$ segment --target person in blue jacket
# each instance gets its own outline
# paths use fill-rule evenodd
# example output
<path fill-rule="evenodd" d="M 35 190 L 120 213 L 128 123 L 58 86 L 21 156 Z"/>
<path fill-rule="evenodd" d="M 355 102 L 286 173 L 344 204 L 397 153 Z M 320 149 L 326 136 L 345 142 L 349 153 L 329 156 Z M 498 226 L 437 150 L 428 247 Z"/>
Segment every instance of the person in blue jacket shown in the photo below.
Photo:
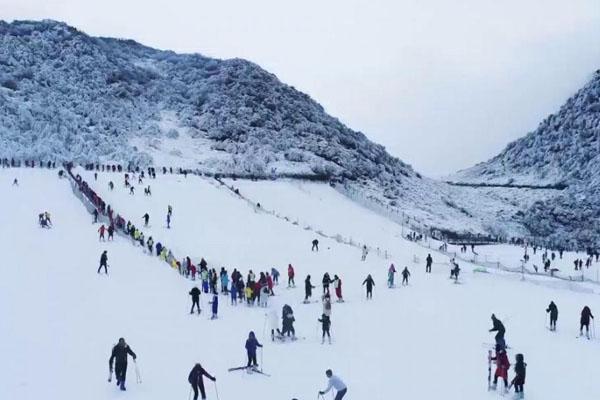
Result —
<path fill-rule="evenodd" d="M 263 345 L 259 343 L 255 336 L 255 332 L 251 331 L 246 342 L 245 347 L 247 351 L 248 360 L 247 367 L 252 367 L 250 366 L 258 367 L 257 361 L 256 354 L 257 347 L 263 347 Z"/>
<path fill-rule="evenodd" d="M 156 245 L 155 250 L 156 248 L 156 255 L 159 256 L 161 252 L 163 247 L 161 243 L 159 241 Z"/>
<path fill-rule="evenodd" d="M 216 293 L 213 295 L 212 304 L 212 314 L 211 319 L 215 319 L 217 318 L 218 308 L 218 296 Z"/>

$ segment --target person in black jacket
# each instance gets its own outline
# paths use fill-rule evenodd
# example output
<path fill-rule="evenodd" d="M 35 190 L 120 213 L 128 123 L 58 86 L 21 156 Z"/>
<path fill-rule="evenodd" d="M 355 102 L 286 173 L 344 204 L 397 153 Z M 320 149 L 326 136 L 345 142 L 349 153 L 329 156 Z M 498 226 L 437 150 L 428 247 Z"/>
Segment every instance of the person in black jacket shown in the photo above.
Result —
<path fill-rule="evenodd" d="M 557 307 L 553 301 L 551 301 L 551 302 L 546 310 L 547 313 L 550 313 L 550 328 L 551 332 L 556 330 L 556 323 L 558 316 L 558 311 Z"/>
<path fill-rule="evenodd" d="M 121 390 L 126 390 L 125 385 L 127 366 L 127 354 L 131 355 L 135 361 L 137 356 L 131 349 L 125 341 L 124 338 L 120 338 L 118 343 L 113 347 L 111 356 L 109 360 L 109 367 L 112 374 L 113 368 L 113 363 L 115 360 L 115 375 L 117 383 Z"/>
<path fill-rule="evenodd" d="M 370 273 L 364 281 L 363 280 L 363 285 L 367 284 L 366 285 L 366 295 L 367 299 L 371 298 L 372 300 L 372 292 L 373 288 L 375 285 L 374 281 L 371 276 Z"/>
<path fill-rule="evenodd" d="M 497 332 L 495 336 L 495 340 L 496 344 L 497 345 L 501 346 L 501 348 L 505 349 L 506 345 L 504 337 L 505 333 L 505 328 L 502 322 L 498 319 L 496 317 L 493 313 L 491 317 L 493 323 L 493 327 L 488 331 L 491 332 Z"/>
<path fill-rule="evenodd" d="M 587 328 L 586 329 L 586 336 L 589 340 L 590 336 L 589 335 L 589 330 L 590 318 L 594 318 L 589 307 L 585 306 L 582 311 L 581 313 L 580 326 L 580 336 L 583 336 L 583 327 Z"/>
<path fill-rule="evenodd" d="M 321 322 L 322 326 L 322 345 L 325 341 L 325 336 L 327 335 L 329 343 L 330 345 L 331 343 L 331 339 L 330 330 L 331 322 L 330 317 L 325 314 L 322 314 L 322 317 L 317 321 Z"/>
<path fill-rule="evenodd" d="M 201 311 L 200 309 L 199 300 L 201 292 L 200 291 L 196 286 L 194 286 L 189 293 L 192 297 L 192 302 L 193 302 L 190 314 L 193 314 L 195 305 L 197 307 L 197 311 L 199 315 Z"/>
<path fill-rule="evenodd" d="M 99 267 L 97 271 L 98 275 L 101 271 L 101 268 L 104 267 L 106 275 L 108 273 L 107 270 L 107 252 L 105 249 L 101 255 L 100 259 L 100 263 Z"/>
<path fill-rule="evenodd" d="M 515 389 L 515 399 L 523 399 L 524 397 L 523 387 L 525 383 L 526 372 L 526 368 L 527 364 L 524 361 L 523 354 L 517 354 L 516 356 L 515 373 L 516 375 L 511 382 L 511 386 L 514 385 Z"/>
<path fill-rule="evenodd" d="M 316 287 L 312 285 L 311 281 L 311 277 L 309 274 L 305 280 L 305 296 L 304 303 L 308 303 L 309 301 L 309 299 L 312 295 L 312 289 Z"/>
<path fill-rule="evenodd" d="M 408 285 L 408 279 L 410 275 L 410 273 L 407 267 L 405 267 L 401 274 L 402 274 L 403 279 L 402 280 L 402 285 Z"/>
<path fill-rule="evenodd" d="M 205 370 L 203 368 L 198 362 L 193 368 L 190 373 L 188 377 L 188 381 L 191 385 L 194 392 L 194 400 L 198 400 L 198 389 L 200 389 L 201 397 L 203 400 L 206 399 L 205 389 L 203 380 L 203 376 L 205 376 L 211 380 L 216 382 L 216 378 L 212 376 Z"/>
<path fill-rule="evenodd" d="M 430 254 L 429 253 L 426 259 L 426 273 L 431 273 L 431 268 L 433 260 Z"/>

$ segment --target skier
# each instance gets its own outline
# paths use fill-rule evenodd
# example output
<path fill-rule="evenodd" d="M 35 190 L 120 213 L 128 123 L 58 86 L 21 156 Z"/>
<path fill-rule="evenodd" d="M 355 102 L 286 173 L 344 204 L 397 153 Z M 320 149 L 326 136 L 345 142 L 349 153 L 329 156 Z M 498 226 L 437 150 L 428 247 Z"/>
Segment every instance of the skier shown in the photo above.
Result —
<path fill-rule="evenodd" d="M 549 329 L 552 331 L 556 331 L 556 323 L 558 316 L 558 311 L 557 307 L 553 301 L 551 301 L 551 302 L 546 310 L 547 313 L 550 313 L 550 325 Z"/>
<path fill-rule="evenodd" d="M 271 274 L 273 282 L 274 285 L 278 285 L 280 273 L 279 272 L 276 268 L 271 268 Z"/>
<path fill-rule="evenodd" d="M 95 207 L 93 213 L 94 219 L 94 223 L 97 223 L 98 221 L 98 211 Z"/>
<path fill-rule="evenodd" d="M 215 293 L 213 293 L 212 306 L 212 314 L 211 319 L 217 319 L 218 317 L 218 295 Z"/>
<path fill-rule="evenodd" d="M 343 381 L 338 377 L 334 375 L 330 369 L 326 370 L 326 375 L 328 378 L 328 387 L 324 390 L 319 392 L 319 395 L 323 395 L 329 392 L 332 388 L 336 390 L 336 395 L 334 400 L 342 400 L 347 392 L 347 387 Z"/>
<path fill-rule="evenodd" d="M 314 286 L 313 286 L 310 280 L 311 280 L 311 276 L 307 274 L 307 278 L 305 280 L 305 296 L 304 303 L 308 303 L 310 302 L 309 299 L 312 295 L 312 289 L 316 287 Z"/>
<path fill-rule="evenodd" d="M 372 299 L 372 290 L 375 285 L 374 281 L 371 276 L 370 273 L 364 281 L 363 280 L 363 285 L 367 284 L 366 285 L 366 295 L 367 299 Z"/>
<path fill-rule="evenodd" d="M 107 256 L 107 252 L 105 249 L 101 255 L 100 259 L 100 263 L 99 267 L 97 271 L 98 275 L 100 272 L 102 267 L 104 267 L 105 270 L 105 274 L 108 274 L 107 269 L 107 262 L 108 258 Z"/>
<path fill-rule="evenodd" d="M 395 287 L 394 281 L 395 273 L 397 272 L 395 268 L 394 264 L 391 264 L 388 270 L 388 288 L 392 288 Z"/>
<path fill-rule="evenodd" d="M 205 376 L 214 382 L 216 378 L 212 376 L 205 370 L 202 368 L 201 364 L 197 363 L 190 372 L 188 378 L 188 382 L 191 384 L 194 394 L 193 400 L 198 400 L 198 389 L 200 389 L 201 397 L 203 400 L 206 399 L 205 389 L 203 380 L 203 376 Z"/>
<path fill-rule="evenodd" d="M 327 335 L 329 344 L 331 344 L 330 326 L 331 324 L 330 318 L 327 314 L 322 314 L 321 318 L 317 320 L 322 323 L 322 342 L 320 343 L 324 344 L 325 340 L 325 336 Z"/>
<path fill-rule="evenodd" d="M 114 239 L 114 225 L 112 224 L 110 224 L 108 228 L 108 240 L 110 241 Z"/>
<path fill-rule="evenodd" d="M 366 245 L 363 245 L 362 252 L 361 261 L 365 261 L 368 254 L 368 249 Z"/>
<path fill-rule="evenodd" d="M 495 341 L 497 346 L 498 345 L 502 348 L 506 348 L 506 345 L 504 337 L 505 333 L 505 328 L 503 324 L 500 320 L 496 318 L 495 314 L 492 314 L 491 318 L 493 323 L 493 327 L 488 331 L 491 332 L 497 332 L 495 336 Z"/>
<path fill-rule="evenodd" d="M 405 267 L 402 272 L 402 278 L 403 276 L 402 283 L 403 286 L 408 285 L 408 278 L 410 275 L 410 273 L 407 267 Z"/>
<path fill-rule="evenodd" d="M 455 283 L 458 282 L 459 272 L 460 274 L 460 268 L 458 264 L 453 259 L 452 263 L 453 267 L 451 270 L 451 274 L 450 276 L 451 280 L 453 278 L 455 279 Z"/>
<path fill-rule="evenodd" d="M 295 287 L 295 280 L 294 282 L 295 272 L 293 267 L 290 263 L 288 266 L 288 288 L 293 287 Z"/>
<path fill-rule="evenodd" d="M 149 218 L 150 218 L 148 213 L 145 213 L 143 216 L 144 222 L 144 226 L 147 227 L 148 227 Z"/>
<path fill-rule="evenodd" d="M 331 282 L 331 280 L 330 275 L 326 272 L 323 277 L 322 281 L 323 289 L 323 293 L 325 293 L 329 294 L 329 286 Z"/>
<path fill-rule="evenodd" d="M 19 186 L 18 179 L 16 178 L 14 178 L 12 186 Z"/>
<path fill-rule="evenodd" d="M 589 330 L 590 318 L 594 319 L 594 317 L 591 312 L 590 308 L 586 305 L 581 312 L 580 325 L 580 336 L 583 336 L 583 327 L 587 328 L 586 329 L 586 336 L 589 340 L 590 339 Z"/>
<path fill-rule="evenodd" d="M 516 356 L 515 373 L 516 375 L 511 382 L 511 386 L 514 385 L 515 389 L 515 399 L 524 399 L 523 385 L 525 384 L 526 371 L 526 367 L 528 365 L 524 362 L 524 358 L 523 354 L 517 354 Z"/>
<path fill-rule="evenodd" d="M 247 351 L 247 355 L 248 359 L 247 366 L 249 369 L 252 365 L 255 369 L 258 365 L 256 355 L 257 346 L 263 348 L 263 345 L 258 342 L 253 331 L 251 331 L 246 342 L 245 347 Z"/>
<path fill-rule="evenodd" d="M 194 308 L 195 307 L 197 307 L 197 311 L 199 315 L 201 311 L 199 303 L 200 295 L 201 293 L 199 289 L 195 286 L 194 286 L 189 293 L 189 294 L 192 298 L 192 307 L 189 314 L 193 314 Z"/>
<path fill-rule="evenodd" d="M 115 360 L 115 375 L 117 382 L 117 386 L 119 386 L 122 391 L 126 391 L 125 384 L 127 368 L 127 354 L 131 355 L 135 363 L 136 355 L 125 341 L 124 338 L 120 338 L 117 344 L 113 347 L 110 359 L 109 360 L 109 368 L 112 375 L 113 369 L 113 363 Z"/>
<path fill-rule="evenodd" d="M 293 340 L 295 337 L 295 330 L 293 324 L 295 320 L 292 308 L 287 304 L 282 307 L 282 328 L 281 335 L 282 337 L 286 335 L 289 336 L 291 335 Z"/>
<path fill-rule="evenodd" d="M 510 367 L 510 363 L 507 356 L 506 351 L 503 347 L 497 344 L 496 347 L 496 356 L 490 359 L 496 362 L 496 370 L 494 376 L 493 384 L 491 387 L 492 390 L 496 390 L 498 378 L 502 378 L 504 383 L 504 393 L 508 393 L 508 371 Z"/>
<path fill-rule="evenodd" d="M 170 229 L 171 215 L 171 213 L 168 213 L 167 216 L 166 220 L 167 222 L 167 228 Z"/>
<path fill-rule="evenodd" d="M 134 186 L 131 185 L 130 187 L 130 191 L 129 193 L 130 195 L 134 195 Z"/>
<path fill-rule="evenodd" d="M 105 231 L 106 229 L 103 223 L 98 230 L 99 234 L 99 241 L 105 241 Z"/>
<path fill-rule="evenodd" d="M 109 189 L 111 192 L 114 188 L 114 183 L 111 181 L 109 181 Z"/>
<path fill-rule="evenodd" d="M 173 209 L 171 205 L 168 205 L 168 210 L 167 214 L 169 215 L 173 215 L 172 214 Z"/>
<path fill-rule="evenodd" d="M 334 275 L 334 286 L 337 299 L 338 302 L 344 302 L 342 295 L 342 282 L 340 278 L 336 275 Z"/>
<path fill-rule="evenodd" d="M 153 252 L 153 250 L 154 241 L 151 235 L 148 239 L 146 244 L 150 254 L 151 256 Z"/>
<path fill-rule="evenodd" d="M 426 260 L 426 273 L 431 273 L 431 269 L 433 261 L 433 260 L 430 253 L 427 257 Z"/>
<path fill-rule="evenodd" d="M 316 239 L 315 238 L 312 242 L 312 246 L 311 251 L 317 251 L 317 253 L 319 249 L 318 246 L 319 241 Z"/>
<path fill-rule="evenodd" d="M 330 295 L 328 293 L 324 295 L 323 296 L 322 300 L 323 308 L 323 314 L 328 316 L 329 318 L 331 315 L 332 308 Z"/>

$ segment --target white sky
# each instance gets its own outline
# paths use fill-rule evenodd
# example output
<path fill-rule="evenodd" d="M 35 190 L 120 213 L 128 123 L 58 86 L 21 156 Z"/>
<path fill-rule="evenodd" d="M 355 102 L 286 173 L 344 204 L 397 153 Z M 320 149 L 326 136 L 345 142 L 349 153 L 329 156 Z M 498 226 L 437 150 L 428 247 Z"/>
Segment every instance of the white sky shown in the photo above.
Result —
<path fill-rule="evenodd" d="M 153 47 L 181 52 L 197 52 L 217 58 L 245 57 L 274 73 L 283 81 L 309 94 L 335 116 L 352 128 L 359 130 L 426 175 L 442 175 L 487 159 L 496 154 L 509 142 L 528 132 L 586 82 L 600 65 L 600 0 L 277 0 L 169 0 L 0 0 L 0 17 L 6 20 L 50 18 L 63 21 L 91 35 L 131 38 Z"/>

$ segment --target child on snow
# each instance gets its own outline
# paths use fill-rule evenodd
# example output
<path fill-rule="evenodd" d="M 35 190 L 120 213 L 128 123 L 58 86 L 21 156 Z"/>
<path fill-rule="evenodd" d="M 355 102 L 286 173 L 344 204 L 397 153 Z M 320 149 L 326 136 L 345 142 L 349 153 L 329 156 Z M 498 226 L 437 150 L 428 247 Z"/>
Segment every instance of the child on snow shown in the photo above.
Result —
<path fill-rule="evenodd" d="M 516 357 L 515 371 L 516 375 L 511 382 L 511 386 L 514 385 L 515 389 L 515 399 L 523 399 L 524 397 L 523 387 L 525 382 L 526 370 L 527 365 L 524 361 L 524 357 L 523 354 L 517 354 Z"/>
<path fill-rule="evenodd" d="M 212 304 L 212 314 L 211 319 L 215 319 L 217 318 L 218 310 L 218 295 L 216 294 L 213 295 Z"/>
<path fill-rule="evenodd" d="M 322 344 L 323 344 L 325 340 L 325 336 L 327 335 L 329 343 L 331 345 L 330 326 L 331 324 L 330 317 L 324 313 L 320 319 L 317 320 L 322 323 Z"/>
<path fill-rule="evenodd" d="M 496 390 L 498 378 L 502 378 L 504 382 L 504 393 L 508 392 L 508 371 L 510 367 L 510 363 L 507 356 L 506 351 L 502 346 L 496 345 L 496 356 L 491 358 L 496 362 L 496 369 L 493 382 L 492 389 Z"/>

